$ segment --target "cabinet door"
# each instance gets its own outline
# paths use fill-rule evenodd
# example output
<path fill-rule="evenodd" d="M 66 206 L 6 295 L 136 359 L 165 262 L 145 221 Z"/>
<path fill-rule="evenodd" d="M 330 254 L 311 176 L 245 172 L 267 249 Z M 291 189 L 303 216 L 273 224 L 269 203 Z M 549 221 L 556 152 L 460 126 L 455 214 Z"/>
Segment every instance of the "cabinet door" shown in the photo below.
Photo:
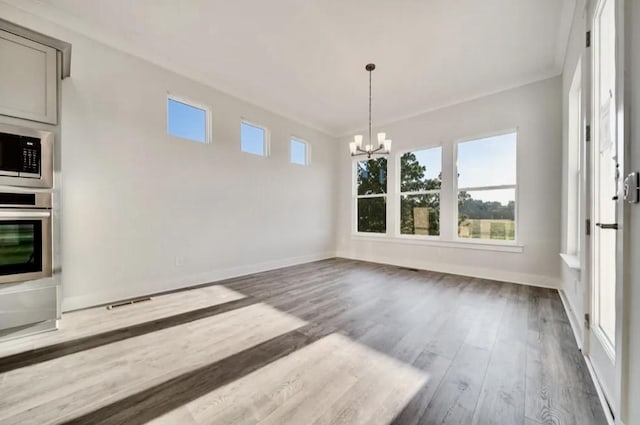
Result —
<path fill-rule="evenodd" d="M 4 31 L 0 31 L 0 114 L 19 118 L 53 124 L 57 124 L 57 57 L 56 50 L 52 48 L 15 35 Z"/>

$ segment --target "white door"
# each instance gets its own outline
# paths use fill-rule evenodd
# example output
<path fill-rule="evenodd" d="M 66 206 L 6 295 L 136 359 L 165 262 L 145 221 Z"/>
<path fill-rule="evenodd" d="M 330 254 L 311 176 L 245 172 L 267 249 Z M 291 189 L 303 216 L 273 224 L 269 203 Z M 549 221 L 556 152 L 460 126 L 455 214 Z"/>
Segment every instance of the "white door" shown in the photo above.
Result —
<path fill-rule="evenodd" d="M 618 103 L 616 57 L 616 0 L 597 0 L 592 13 L 592 123 L 592 140 L 590 144 L 591 172 L 591 217 L 594 224 L 591 242 L 590 299 L 590 319 L 588 356 L 612 409 L 617 405 L 616 384 L 616 357 L 618 342 L 616 338 L 616 283 L 618 207 L 619 169 L 617 122 Z"/>

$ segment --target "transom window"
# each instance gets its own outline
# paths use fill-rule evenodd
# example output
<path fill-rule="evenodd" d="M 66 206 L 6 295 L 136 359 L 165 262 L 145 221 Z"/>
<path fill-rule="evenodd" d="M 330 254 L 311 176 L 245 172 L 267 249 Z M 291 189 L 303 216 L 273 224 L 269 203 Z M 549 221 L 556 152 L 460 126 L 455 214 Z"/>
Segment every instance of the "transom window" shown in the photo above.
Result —
<path fill-rule="evenodd" d="M 482 239 L 514 241 L 516 228 L 516 153 L 517 133 L 509 133 L 500 135 L 458 143 L 457 150 L 458 224 L 458 237 L 468 239 Z"/>
<path fill-rule="evenodd" d="M 429 149 L 419 150 L 403 153 L 400 158 L 400 233 L 406 235 L 417 235 L 436 236 L 440 235 L 440 200 L 442 147 L 436 147 Z"/>
<path fill-rule="evenodd" d="M 308 165 L 309 159 L 308 144 L 300 139 L 294 138 L 290 138 L 290 162 L 294 164 L 303 165 Z"/>
<path fill-rule="evenodd" d="M 201 143 L 210 143 L 211 123 L 211 113 L 208 107 L 202 106 L 183 99 L 179 99 L 172 96 L 168 96 L 167 101 L 167 132 L 169 135 Z"/>
<path fill-rule="evenodd" d="M 362 161 L 355 162 L 356 170 L 356 191 L 355 202 L 357 214 L 357 231 L 368 233 L 386 233 L 387 175 L 387 158 L 378 158 Z"/>
<path fill-rule="evenodd" d="M 244 121 L 241 121 L 241 151 L 248 153 L 261 156 L 267 156 L 268 153 L 267 132 L 266 128 Z"/>

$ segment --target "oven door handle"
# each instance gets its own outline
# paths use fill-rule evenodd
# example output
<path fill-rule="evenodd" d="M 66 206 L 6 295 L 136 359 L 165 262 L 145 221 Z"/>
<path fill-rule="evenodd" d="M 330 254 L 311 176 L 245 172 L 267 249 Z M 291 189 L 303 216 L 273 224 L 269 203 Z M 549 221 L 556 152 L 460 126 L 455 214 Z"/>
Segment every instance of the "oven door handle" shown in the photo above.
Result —
<path fill-rule="evenodd" d="M 30 211 L 20 210 L 0 210 L 0 219 L 9 218 L 47 218 L 51 217 L 51 211 L 47 210 L 43 211 L 29 210 Z"/>

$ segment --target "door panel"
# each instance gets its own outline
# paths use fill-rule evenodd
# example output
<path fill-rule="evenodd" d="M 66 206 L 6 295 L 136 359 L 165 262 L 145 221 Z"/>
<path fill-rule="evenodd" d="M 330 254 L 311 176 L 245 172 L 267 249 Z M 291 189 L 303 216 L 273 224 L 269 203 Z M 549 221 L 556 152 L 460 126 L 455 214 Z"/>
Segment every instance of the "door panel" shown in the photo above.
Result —
<path fill-rule="evenodd" d="M 616 68 L 616 0 L 598 0 L 593 13 L 593 42 L 592 95 L 593 141 L 591 145 L 591 207 L 592 221 L 596 223 L 591 240 L 591 321 L 588 355 L 600 382 L 611 405 L 615 405 L 614 393 L 616 348 L 616 266 L 618 187 L 618 162 Z"/>

